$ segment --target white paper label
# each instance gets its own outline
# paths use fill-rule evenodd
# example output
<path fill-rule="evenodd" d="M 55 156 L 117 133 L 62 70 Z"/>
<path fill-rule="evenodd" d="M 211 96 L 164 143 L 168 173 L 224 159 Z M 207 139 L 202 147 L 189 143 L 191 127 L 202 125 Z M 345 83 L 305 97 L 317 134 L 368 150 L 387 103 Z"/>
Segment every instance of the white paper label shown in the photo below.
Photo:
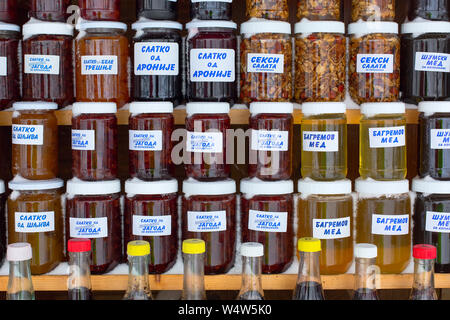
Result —
<path fill-rule="evenodd" d="M 95 55 L 93 56 L 81 56 L 81 74 L 84 75 L 118 75 L 118 56 Z"/>
<path fill-rule="evenodd" d="M 248 225 L 248 229 L 256 231 L 267 232 L 287 232 L 287 224 L 288 212 L 269 212 L 253 210 L 249 210 Z"/>
<path fill-rule="evenodd" d="M 409 233 L 409 215 L 386 215 L 372 214 L 372 234 L 383 235 L 405 235 Z"/>
<path fill-rule="evenodd" d="M 173 75 L 175 76 L 179 74 L 179 47 L 178 43 L 164 42 L 143 42 L 139 43 L 135 43 L 134 58 L 134 75 Z"/>
<path fill-rule="evenodd" d="M 70 237 L 75 238 L 103 238 L 107 237 L 108 233 L 108 224 L 107 217 L 95 218 L 74 218 L 70 217 L 69 225 L 70 229 Z"/>
<path fill-rule="evenodd" d="M 393 54 L 357 54 L 357 73 L 393 73 L 394 58 Z"/>
<path fill-rule="evenodd" d="M 213 211 L 207 212 L 187 211 L 188 219 L 188 232 L 214 232 L 225 231 L 227 227 L 226 222 L 226 211 Z"/>
<path fill-rule="evenodd" d="M 249 53 L 247 57 L 248 60 L 247 65 L 247 72 L 270 73 L 277 73 L 279 74 L 284 73 L 284 54 L 259 54 Z"/>
<path fill-rule="evenodd" d="M 15 232 L 26 233 L 51 232 L 55 230 L 54 211 L 50 211 L 48 212 L 15 212 Z"/>
<path fill-rule="evenodd" d="M 426 214 L 426 223 L 425 230 L 431 232 L 450 233 L 450 213 L 441 212 L 437 212 L 427 211 Z"/>
<path fill-rule="evenodd" d="M 335 152 L 339 151 L 339 131 L 303 131 L 303 150 L 313 152 Z"/>
<path fill-rule="evenodd" d="M 162 151 L 162 130 L 129 130 L 129 149 L 133 151 Z"/>
<path fill-rule="evenodd" d="M 24 54 L 24 73 L 31 74 L 49 74 L 56 75 L 60 74 L 60 57 L 55 55 L 32 55 Z"/>
<path fill-rule="evenodd" d="M 72 130 L 72 150 L 95 150 L 95 130 Z"/>
<path fill-rule="evenodd" d="M 274 130 L 270 131 L 266 130 L 252 130 L 252 139 L 251 146 L 252 150 L 269 151 L 288 151 L 289 143 L 289 131 L 278 131 Z"/>
<path fill-rule="evenodd" d="M 369 134 L 370 148 L 379 148 L 398 147 L 405 146 L 405 126 L 399 126 L 397 127 L 370 128 L 369 129 Z"/>
<path fill-rule="evenodd" d="M 450 129 L 431 129 L 431 139 L 430 143 L 431 145 L 431 149 L 450 149 Z"/>
<path fill-rule="evenodd" d="M 344 217 L 346 218 L 324 219 L 313 219 L 313 237 L 320 239 L 337 239 L 350 237 L 350 217 Z"/>
<path fill-rule="evenodd" d="M 450 54 L 443 53 L 421 52 L 416 52 L 415 61 L 415 70 L 418 71 L 441 72 L 450 72 Z"/>
<path fill-rule="evenodd" d="M 191 49 L 190 54 L 190 80 L 193 82 L 235 82 L 235 51 L 231 49 Z"/>
<path fill-rule="evenodd" d="M 187 132 L 187 152 L 214 153 L 223 153 L 223 137 L 222 132 Z"/>
<path fill-rule="evenodd" d="M 19 145 L 43 145 L 43 138 L 44 133 L 43 129 L 43 125 L 22 125 L 12 124 L 12 143 Z"/>
<path fill-rule="evenodd" d="M 6 76 L 7 74 L 7 57 L 0 57 L 0 76 Z"/>
<path fill-rule="evenodd" d="M 142 236 L 166 236 L 171 235 L 171 215 L 159 216 L 149 216 L 133 215 L 133 235 Z"/>

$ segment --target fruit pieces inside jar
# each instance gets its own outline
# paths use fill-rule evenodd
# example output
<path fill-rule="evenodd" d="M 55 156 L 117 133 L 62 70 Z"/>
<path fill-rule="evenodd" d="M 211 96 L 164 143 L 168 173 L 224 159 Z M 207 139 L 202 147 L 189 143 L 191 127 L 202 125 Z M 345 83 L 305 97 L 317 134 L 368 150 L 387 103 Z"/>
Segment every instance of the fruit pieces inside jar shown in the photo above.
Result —
<path fill-rule="evenodd" d="M 298 103 L 307 102 L 311 102 L 344 101 L 346 90 L 346 39 L 343 35 L 324 33 L 313 33 L 305 38 L 301 37 L 296 38 L 295 43 L 296 50 L 295 65 L 295 99 Z"/>
<path fill-rule="evenodd" d="M 341 20 L 341 0 L 297 0 L 297 18 L 300 20 L 304 18 L 311 20 L 333 20 L 337 21 Z"/>
<path fill-rule="evenodd" d="M 395 0 L 352 0 L 352 21 L 355 22 L 361 19 L 365 21 L 395 21 Z"/>
<path fill-rule="evenodd" d="M 283 21 L 288 21 L 289 17 L 289 9 L 287 0 L 246 0 L 247 18 L 260 18 L 276 20 Z"/>

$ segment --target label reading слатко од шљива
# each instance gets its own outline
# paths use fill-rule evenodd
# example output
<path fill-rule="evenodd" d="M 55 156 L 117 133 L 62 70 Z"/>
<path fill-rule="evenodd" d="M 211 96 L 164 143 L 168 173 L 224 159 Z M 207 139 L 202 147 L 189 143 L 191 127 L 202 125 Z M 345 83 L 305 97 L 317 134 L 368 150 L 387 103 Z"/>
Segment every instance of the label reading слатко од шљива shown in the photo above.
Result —
<path fill-rule="evenodd" d="M 7 74 L 7 57 L 0 57 L 0 76 L 6 76 Z"/>
<path fill-rule="evenodd" d="M 33 55 L 25 54 L 23 64 L 24 62 L 24 73 L 29 74 L 43 74 L 58 75 L 60 72 L 60 57 L 55 55 Z"/>
<path fill-rule="evenodd" d="M 134 58 L 134 63 L 135 67 L 134 72 L 135 75 L 171 75 L 175 76 L 179 74 L 179 47 L 178 43 L 168 42 L 142 42 L 140 43 L 135 43 Z"/>
<path fill-rule="evenodd" d="M 289 131 L 278 131 L 274 130 L 270 131 L 266 130 L 252 130 L 252 135 L 251 146 L 252 150 L 263 151 L 288 151 L 289 141 Z"/>
<path fill-rule="evenodd" d="M 275 73 L 280 74 L 284 72 L 284 54 L 263 54 L 249 53 L 247 56 L 247 72 L 264 73 Z"/>
<path fill-rule="evenodd" d="M 108 236 L 108 221 L 107 217 L 95 218 L 76 218 L 70 217 L 69 221 L 70 237 L 75 238 L 103 238 Z"/>
<path fill-rule="evenodd" d="M 370 148 L 377 148 L 398 147 L 405 146 L 405 126 L 400 126 L 396 127 L 369 128 L 369 140 Z"/>
<path fill-rule="evenodd" d="M 81 56 L 81 75 L 118 75 L 118 56 L 94 55 L 92 56 Z"/>
<path fill-rule="evenodd" d="M 311 152 L 335 152 L 339 151 L 339 131 L 303 131 L 303 150 Z"/>
<path fill-rule="evenodd" d="M 235 51 L 232 49 L 191 49 L 190 54 L 190 80 L 193 82 L 235 82 Z"/>
<path fill-rule="evenodd" d="M 450 54 L 444 53 L 422 52 L 416 52 L 415 61 L 415 70 L 418 71 L 444 72 L 450 72 Z"/>
<path fill-rule="evenodd" d="M 187 152 L 211 153 L 223 153 L 223 136 L 222 132 L 187 132 Z"/>
<path fill-rule="evenodd" d="M 171 215 L 159 216 L 151 216 L 133 215 L 133 235 L 140 236 L 166 236 L 171 235 Z"/>
<path fill-rule="evenodd" d="M 430 143 L 431 149 L 450 149 L 450 129 L 431 129 L 430 136 Z"/>
<path fill-rule="evenodd" d="M 248 229 L 256 231 L 267 232 L 287 232 L 287 222 L 288 212 L 270 212 L 253 210 L 249 210 L 248 225 Z"/>
<path fill-rule="evenodd" d="M 226 215 L 226 211 L 213 211 L 207 212 L 191 211 L 187 211 L 188 223 L 188 232 L 214 232 L 225 231 L 227 228 Z"/>
<path fill-rule="evenodd" d="M 95 130 L 72 130 L 72 150 L 86 150 L 90 151 L 95 150 Z"/>
<path fill-rule="evenodd" d="M 409 233 L 409 214 L 403 215 L 386 215 L 372 214 L 372 234 L 383 235 L 405 235 Z"/>
<path fill-rule="evenodd" d="M 136 151 L 162 151 L 162 130 L 129 130 L 129 150 Z"/>
<path fill-rule="evenodd" d="M 15 232 L 24 233 L 29 233 L 50 232 L 55 230 L 55 226 L 54 211 L 50 211 L 48 212 L 15 212 Z"/>
<path fill-rule="evenodd" d="M 394 58 L 393 54 L 357 54 L 357 73 L 393 73 Z"/>
<path fill-rule="evenodd" d="M 43 145 L 44 136 L 43 125 L 24 125 L 12 124 L 12 144 L 21 145 Z"/>
<path fill-rule="evenodd" d="M 441 212 L 437 212 L 427 211 L 426 214 L 426 221 L 425 230 L 431 232 L 450 233 L 450 213 Z"/>
<path fill-rule="evenodd" d="M 313 219 L 313 237 L 320 239 L 337 239 L 350 237 L 350 217 L 344 217 L 346 218 L 324 219 Z"/>

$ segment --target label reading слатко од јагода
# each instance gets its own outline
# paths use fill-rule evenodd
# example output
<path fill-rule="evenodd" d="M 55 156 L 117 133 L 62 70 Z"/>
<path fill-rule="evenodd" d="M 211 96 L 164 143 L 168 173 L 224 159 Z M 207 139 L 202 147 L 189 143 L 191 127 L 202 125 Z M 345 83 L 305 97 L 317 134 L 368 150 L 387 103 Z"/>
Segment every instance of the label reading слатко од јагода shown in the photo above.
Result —
<path fill-rule="evenodd" d="M 263 151 L 288 151 L 289 139 L 289 131 L 278 131 L 274 130 L 270 131 L 266 130 L 252 130 L 252 135 L 251 146 L 252 150 Z"/>
<path fill-rule="evenodd" d="M 70 237 L 75 238 L 103 238 L 108 236 L 108 224 L 107 217 L 95 218 L 76 218 L 70 217 L 69 221 L 70 233 Z"/>
<path fill-rule="evenodd" d="M 284 54 L 263 54 L 249 53 L 247 56 L 248 61 L 247 64 L 247 72 L 251 73 L 275 73 L 280 74 L 284 72 Z"/>
<path fill-rule="evenodd" d="M 415 71 L 442 72 L 450 72 L 450 54 L 444 53 L 422 52 L 416 52 L 415 61 Z"/>
<path fill-rule="evenodd" d="M 54 214 L 53 210 L 48 212 L 15 212 L 15 232 L 24 233 L 29 233 L 50 232 L 55 230 L 55 223 Z"/>
<path fill-rule="evenodd" d="M 226 211 L 213 211 L 207 212 L 191 211 L 187 211 L 188 225 L 188 232 L 214 232 L 225 231 L 227 227 L 226 220 Z"/>
<path fill-rule="evenodd" d="M 116 56 L 94 55 L 92 56 L 81 56 L 81 75 L 118 75 L 118 57 Z"/>
<path fill-rule="evenodd" d="M 389 127 L 373 128 L 369 128 L 369 138 L 370 148 L 377 148 L 398 147 L 405 146 L 405 126 L 400 126 L 396 127 Z"/>
<path fill-rule="evenodd" d="M 24 73 L 29 74 L 43 74 L 58 75 L 60 72 L 60 57 L 55 55 L 32 55 L 24 54 Z"/>
<path fill-rule="evenodd" d="M 393 73 L 394 58 L 393 54 L 357 54 L 357 73 Z"/>
<path fill-rule="evenodd" d="M 223 136 L 222 132 L 187 132 L 187 152 L 211 153 L 223 153 Z"/>
<path fill-rule="evenodd" d="M 350 217 L 344 217 L 346 218 L 324 219 L 313 219 L 313 237 L 320 239 L 337 239 L 350 237 Z"/>
<path fill-rule="evenodd" d="M 139 43 L 135 43 L 134 58 L 135 58 L 134 63 L 135 67 L 134 72 L 135 75 L 171 75 L 175 76 L 179 74 L 179 47 L 178 43 L 168 42 L 141 42 Z"/>
<path fill-rule="evenodd" d="M 426 221 L 425 230 L 430 232 L 449 233 L 450 233 L 450 213 L 442 212 L 437 212 L 427 211 L 426 214 Z"/>
<path fill-rule="evenodd" d="M 270 212 L 253 210 L 249 210 L 248 223 L 248 229 L 256 231 L 267 232 L 287 232 L 287 222 L 288 212 Z"/>
<path fill-rule="evenodd" d="M 7 57 L 0 57 L 0 76 L 6 76 L 7 74 L 7 69 L 8 71 L 7 64 Z"/>
<path fill-rule="evenodd" d="M 430 136 L 430 140 L 431 149 L 450 149 L 450 129 L 431 129 Z"/>
<path fill-rule="evenodd" d="M 303 150 L 311 152 L 335 152 L 339 151 L 339 131 L 303 131 Z"/>
<path fill-rule="evenodd" d="M 133 215 L 133 235 L 140 236 L 166 236 L 171 235 L 171 215 L 159 216 L 149 216 Z"/>
<path fill-rule="evenodd" d="M 162 151 L 162 130 L 129 130 L 129 149 L 133 151 Z"/>
<path fill-rule="evenodd" d="M 90 151 L 95 150 L 95 130 L 72 130 L 72 150 L 86 150 Z"/>
<path fill-rule="evenodd" d="M 193 82 L 235 82 L 235 51 L 232 49 L 191 49 L 190 54 L 190 80 Z"/>
<path fill-rule="evenodd" d="M 409 233 L 409 215 L 386 215 L 372 214 L 372 234 L 383 235 L 405 235 Z"/>
<path fill-rule="evenodd" d="M 12 144 L 21 145 L 43 145 L 44 135 L 43 129 L 43 125 L 22 125 L 12 124 Z"/>

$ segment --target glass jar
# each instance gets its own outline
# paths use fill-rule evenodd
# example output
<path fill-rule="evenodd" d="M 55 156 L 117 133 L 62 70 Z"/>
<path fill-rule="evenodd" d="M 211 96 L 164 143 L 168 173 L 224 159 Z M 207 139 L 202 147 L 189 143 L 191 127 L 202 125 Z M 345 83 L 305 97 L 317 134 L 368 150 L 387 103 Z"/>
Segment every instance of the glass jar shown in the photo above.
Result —
<path fill-rule="evenodd" d="M 103 21 L 120 21 L 120 0 L 79 0 L 79 6 L 81 10 L 81 18 L 86 20 Z"/>
<path fill-rule="evenodd" d="M 5 213 L 6 205 L 5 207 L 7 197 L 5 193 L 5 184 L 3 180 L 0 180 L 0 231 L 1 229 L 0 236 L 0 267 L 4 263 L 6 255 L 7 246 L 6 235 L 7 230 L 6 221 L 6 211 Z"/>
<path fill-rule="evenodd" d="M 148 182 L 137 179 L 132 179 L 125 182 L 125 191 L 127 195 L 125 199 L 124 230 L 124 245 L 135 240 L 144 240 L 150 243 L 151 250 L 149 262 L 149 272 L 159 274 L 163 273 L 171 269 L 177 260 L 178 244 L 178 212 L 177 199 L 178 183 L 176 179 Z"/>
<path fill-rule="evenodd" d="M 22 44 L 23 64 L 23 99 L 33 101 L 47 101 L 57 103 L 59 107 L 63 108 L 70 104 L 74 101 L 73 56 L 73 26 L 69 24 L 57 22 L 37 22 L 35 20 L 31 23 L 26 23 L 23 27 L 23 40 Z"/>
<path fill-rule="evenodd" d="M 413 0 L 409 6 L 408 19 L 412 21 L 419 17 L 425 19 L 430 20 L 434 20 L 449 21 L 450 17 L 449 15 L 450 9 L 450 2 L 447 0 Z"/>
<path fill-rule="evenodd" d="M 118 145 L 116 107 L 115 103 L 74 103 L 73 107 L 72 130 L 72 170 L 73 176 L 81 180 L 89 181 L 108 180 L 112 180 L 116 179 L 118 167 Z"/>
<path fill-rule="evenodd" d="M 318 20 L 337 21 L 341 20 L 341 0 L 297 0 L 297 17 L 299 21 L 303 19 L 314 20 Z"/>
<path fill-rule="evenodd" d="M 58 174 L 58 128 L 57 119 L 53 111 L 58 108 L 55 103 L 45 102 L 17 102 L 13 104 L 14 111 L 12 121 L 12 172 L 13 176 L 19 175 L 25 179 L 34 180 L 44 180 L 56 178 Z"/>
<path fill-rule="evenodd" d="M 353 202 L 351 181 L 347 179 L 332 181 L 314 181 L 309 178 L 298 180 L 298 191 L 300 195 L 298 202 L 298 224 L 297 235 L 299 239 L 305 237 L 313 237 L 321 240 L 322 250 L 320 257 L 320 270 L 321 274 L 339 274 L 346 273 L 353 261 Z"/>
<path fill-rule="evenodd" d="M 142 101 L 172 101 L 176 106 L 182 101 L 182 66 L 181 62 L 182 54 L 182 39 L 180 33 L 183 26 L 179 23 L 171 21 L 147 21 L 134 23 L 131 27 L 137 31 L 133 40 L 134 58 L 133 96 L 135 100 Z"/>
<path fill-rule="evenodd" d="M 19 53 L 20 31 L 20 26 L 11 24 L 0 23 L 0 111 L 10 108 L 14 102 L 20 100 L 21 94 L 20 76 L 19 61 L 18 57 Z"/>
<path fill-rule="evenodd" d="M 241 242 L 258 242 L 264 245 L 264 255 L 262 259 L 262 272 L 268 274 L 274 274 L 281 273 L 287 270 L 293 262 L 294 254 L 294 233 L 293 229 L 294 219 L 294 208 L 293 197 L 294 185 L 292 180 L 276 181 L 269 182 L 260 180 L 256 178 L 241 180 L 240 189 L 242 193 L 241 202 Z"/>
<path fill-rule="evenodd" d="M 237 49 L 237 38 L 235 32 L 237 26 L 234 22 L 217 20 L 195 20 L 185 24 L 189 34 L 186 39 L 187 45 L 187 101 L 194 101 L 233 102 L 237 99 L 236 57 Z"/>
<path fill-rule="evenodd" d="M 310 178 L 314 180 L 338 180 L 345 179 L 347 175 L 347 127 L 346 104 L 338 102 L 310 102 L 302 104 L 302 109 L 303 115 L 301 123 L 302 134 L 301 169 L 302 178 Z"/>
<path fill-rule="evenodd" d="M 408 103 L 416 104 L 421 101 L 440 100 L 450 100 L 450 26 L 450 22 L 434 21 L 424 21 L 422 22 L 410 22 L 402 25 L 402 30 L 401 53 L 402 58 L 401 71 L 401 84 L 402 100 Z"/>
<path fill-rule="evenodd" d="M 68 17 L 67 9 L 70 4 L 71 0 L 31 0 L 31 8 L 29 12 L 30 17 L 44 21 L 65 22 Z"/>
<path fill-rule="evenodd" d="M 63 259 L 63 248 L 64 244 L 63 237 L 64 228 L 61 204 L 61 189 L 65 183 L 60 179 L 44 180 L 36 181 L 26 180 L 20 177 L 17 177 L 9 183 L 9 188 L 13 191 L 9 196 L 7 205 L 8 209 L 8 243 L 22 242 L 26 242 L 30 244 L 32 249 L 31 273 L 36 275 L 41 274 L 48 273 L 61 263 Z"/>
<path fill-rule="evenodd" d="M 260 18 L 274 20 L 285 21 L 289 21 L 289 8 L 287 0 L 246 0 L 246 12 L 247 18 Z"/>
<path fill-rule="evenodd" d="M 360 151 L 359 172 L 362 179 L 371 178 L 377 180 L 401 180 L 406 178 L 407 172 L 406 128 L 405 103 L 393 102 L 391 103 L 366 103 L 361 105 L 360 136 L 359 146 Z"/>
<path fill-rule="evenodd" d="M 228 178 L 230 173 L 230 166 L 226 161 L 226 154 L 227 132 L 230 128 L 230 120 L 229 113 L 230 107 L 228 103 L 219 103 L 197 102 L 195 103 L 188 103 L 186 107 L 187 114 L 186 123 L 186 143 L 185 168 L 187 177 L 194 178 L 200 180 L 215 180 Z"/>
<path fill-rule="evenodd" d="M 177 0 L 137 0 L 136 9 L 136 14 L 138 19 L 142 17 L 144 18 L 158 20 L 177 20 Z"/>
<path fill-rule="evenodd" d="M 376 264 L 380 269 L 381 273 L 387 273 L 389 274 L 400 273 L 409 265 L 411 256 L 411 236 L 410 232 L 411 206 L 411 202 L 409 192 L 409 180 L 387 181 L 375 181 L 371 179 L 362 180 L 357 178 L 355 185 L 355 189 L 358 194 L 357 212 L 356 219 L 356 234 L 355 232 L 356 243 L 370 243 L 376 245 L 378 249 L 378 253 Z"/>
<path fill-rule="evenodd" d="M 395 21 L 395 16 L 396 14 L 395 7 L 396 9 L 395 0 L 352 0 L 351 22 L 356 22 L 360 20 L 367 21 Z"/>
<path fill-rule="evenodd" d="M 248 170 L 249 177 L 255 177 L 262 180 L 283 180 L 290 179 L 292 173 L 293 123 L 293 104 L 286 102 L 254 102 L 250 104 L 250 120 L 249 120 L 251 132 L 250 145 L 250 151 Z"/>
<path fill-rule="evenodd" d="M 66 237 L 75 238 L 84 238 L 91 239 L 92 252 L 91 261 L 91 274 L 102 274 L 110 271 L 122 261 L 122 237 L 120 199 L 120 180 L 85 182 L 75 178 L 67 182 L 66 213 Z"/>
<path fill-rule="evenodd" d="M 439 273 L 450 273 L 450 223 L 448 222 L 450 218 L 450 181 L 439 181 L 428 177 L 424 179 L 414 178 L 412 184 L 412 191 L 416 192 L 413 220 L 413 244 L 429 244 L 435 246 L 438 252 L 435 264 L 435 271 Z"/>
<path fill-rule="evenodd" d="M 132 102 L 130 106 L 129 131 L 129 171 L 132 178 L 138 178 L 145 181 L 149 180 L 168 179 L 174 174 L 174 166 L 171 155 L 173 143 L 171 139 L 174 128 L 173 105 L 171 102 Z"/>
<path fill-rule="evenodd" d="M 441 180 L 450 180 L 450 101 L 444 102 L 445 101 L 433 102 L 423 102 L 419 103 L 419 145 L 420 149 L 419 156 L 419 176 L 423 178 L 429 176 L 434 179 Z"/>
<path fill-rule="evenodd" d="M 349 53 L 349 92 L 351 97 L 355 103 L 360 104 L 367 102 L 389 102 L 398 101 L 399 96 L 400 78 L 400 39 L 398 35 L 398 24 L 394 22 L 359 22 L 351 23 L 348 28 L 351 35 Z"/>
<path fill-rule="evenodd" d="M 288 22 L 264 20 L 266 21 L 248 21 L 241 24 L 241 60 L 240 96 L 242 103 L 248 103 L 255 101 L 280 102 L 289 102 L 292 98 L 292 54 L 291 27 Z"/>
<path fill-rule="evenodd" d="M 119 22 L 84 22 L 77 28 L 81 31 L 76 40 L 75 45 L 76 49 L 75 53 L 76 75 L 76 97 L 79 102 L 91 101 L 100 102 L 116 102 L 119 109 L 129 101 L 130 92 L 129 87 L 129 73 L 128 69 L 129 55 L 129 45 L 128 40 L 124 33 L 127 29 L 127 25 Z"/>
<path fill-rule="evenodd" d="M 200 182 L 193 179 L 183 181 L 182 215 L 182 240 L 191 239 L 200 239 L 204 240 L 206 244 L 205 265 L 205 274 L 222 274 L 228 272 L 234 264 L 235 257 L 236 233 L 236 185 L 235 181 L 230 179 L 212 182 Z"/>
<path fill-rule="evenodd" d="M 300 104 L 304 102 L 339 101 L 344 101 L 346 93 L 346 49 L 345 24 L 341 22 L 327 21 L 310 21 L 305 19 L 295 25 L 295 92 L 294 97 L 296 102 Z"/>
<path fill-rule="evenodd" d="M 18 1 L 16 0 L 1 0 L 0 3 L 0 21 L 6 23 L 10 23 L 14 24 L 18 23 Z"/>
<path fill-rule="evenodd" d="M 208 20 L 232 20 L 232 0 L 191 0 L 191 19 Z"/>

